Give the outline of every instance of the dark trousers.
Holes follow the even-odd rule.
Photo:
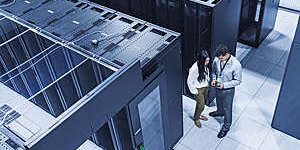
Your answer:
[[[217,108],[217,112],[221,114],[224,114],[224,123],[222,129],[222,130],[227,131],[230,129],[232,122],[232,110],[233,100],[234,98],[235,88],[232,88],[228,89],[221,89],[223,90],[217,89],[216,92],[216,96]]]

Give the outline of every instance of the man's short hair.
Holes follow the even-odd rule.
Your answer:
[[[216,57],[225,56],[228,52],[230,55],[230,50],[229,49],[226,45],[222,44],[220,44],[217,48],[215,54]]]

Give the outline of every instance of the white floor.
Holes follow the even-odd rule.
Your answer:
[[[292,9],[300,11],[300,1],[298,0],[280,0],[280,6],[281,6]]]
[[[233,120],[232,128],[226,137],[222,139],[217,139],[217,134],[223,121],[222,118],[213,118],[209,117],[209,121],[205,122],[202,121],[204,127],[198,129],[191,118],[193,115],[195,107],[195,101],[183,96],[184,110],[184,135],[175,148],[177,150],[263,150],[295,150],[300,148],[300,141],[285,134],[271,128],[272,118],[280,88],[281,82],[284,72],[286,62],[298,20],[298,15],[281,11],[279,12],[275,29],[259,48],[255,49],[238,43],[238,47],[237,57],[241,60],[243,67],[243,83],[236,89],[236,93],[234,101]],[[204,114],[208,116],[209,111],[216,110],[216,107],[206,107]]]

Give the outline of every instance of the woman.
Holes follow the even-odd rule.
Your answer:
[[[207,52],[206,51],[202,51],[202,53],[198,56],[197,60],[190,69],[187,81],[188,86],[191,93],[195,95],[196,102],[196,107],[194,117],[194,121],[196,126],[200,128],[202,127],[200,120],[200,119],[206,121],[208,120],[208,118],[202,115],[201,115],[205,107],[205,100],[208,92],[210,77],[209,78],[210,68],[210,58]]]

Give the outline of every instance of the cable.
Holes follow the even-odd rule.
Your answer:
[[[88,34],[86,34],[78,39],[71,41],[73,42],[77,42],[88,36],[93,35],[91,34],[102,33],[101,31],[96,31]]]
[[[92,40],[92,41],[97,40],[99,43],[99,41],[108,40],[112,38],[121,36],[126,34],[128,31],[124,32],[122,32],[110,35],[107,35],[105,38],[97,39]],[[77,42],[83,39],[88,36],[98,33],[104,33],[101,31],[96,31],[91,33],[90,33],[83,36],[78,39],[77,39],[71,42]]]
[[[132,29],[132,28],[128,30],[127,30],[124,32],[120,32],[115,34],[107,35],[107,37],[99,39],[95,39],[91,41],[93,44],[97,44],[101,41],[106,40],[108,40],[112,38],[117,37],[124,35],[129,31],[133,31],[133,32],[138,30],[138,28],[136,29]],[[70,42],[77,42],[88,36],[93,35],[91,34],[102,33],[104,32],[100,31],[96,31],[91,33],[90,33],[83,36],[78,39],[77,39],[73,41]],[[142,24],[140,25],[142,26],[146,24],[146,23]]]
[[[16,3],[16,0],[14,0],[11,2],[7,4],[3,4],[3,3],[9,1],[7,0],[3,2],[1,2],[0,8],[4,7],[8,7]]]

